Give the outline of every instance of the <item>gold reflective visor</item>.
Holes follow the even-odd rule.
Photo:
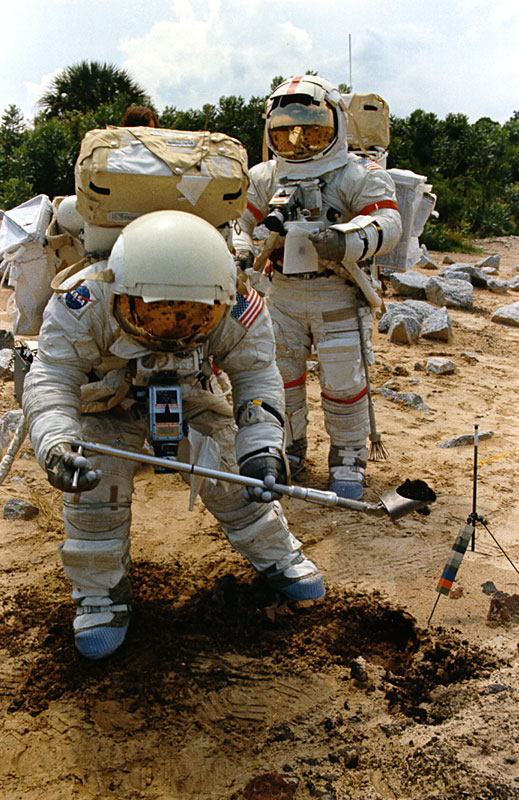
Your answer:
[[[205,340],[218,324],[225,314],[227,306],[223,304],[210,305],[198,302],[186,301],[163,300],[148,302],[137,296],[116,295],[114,305],[114,315],[124,331],[135,341],[152,350],[171,352],[177,352],[183,348],[198,344]]]
[[[268,125],[269,134],[274,151],[278,156],[291,160],[304,160],[320,153],[332,144],[336,136],[334,116],[332,108],[326,104],[316,105],[305,105],[297,103],[290,103],[285,106],[274,109],[270,115]]]

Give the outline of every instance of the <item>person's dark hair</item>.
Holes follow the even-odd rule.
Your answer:
[[[141,106],[131,106],[126,109],[123,117],[122,126],[125,127],[136,127],[140,126],[153,127],[157,128],[160,127],[159,121],[155,113],[150,108]]]

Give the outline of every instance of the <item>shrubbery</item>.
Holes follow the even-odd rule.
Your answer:
[[[418,109],[404,119],[392,117],[388,167],[407,169],[426,176],[436,195],[439,221],[429,222],[421,239],[429,248],[444,250],[467,249],[471,238],[504,235],[519,235],[519,111],[503,125],[485,117],[471,124],[464,114],[450,114],[442,121],[435,114]],[[41,99],[41,111],[30,126],[26,124],[18,108],[13,104],[4,112],[0,127],[0,207],[8,209],[41,192],[51,197],[74,193],[74,165],[86,130],[120,124],[125,109],[131,102],[141,102],[147,97],[139,86],[129,83],[134,95],[122,91],[110,102],[102,103],[91,110],[79,110],[66,104],[56,112],[56,99],[51,91]],[[209,104],[200,109],[179,110],[169,106],[159,115],[161,126],[174,129],[219,131],[240,139],[247,148],[250,166],[263,159],[264,97],[253,97],[248,101],[238,96],[222,96],[216,105]],[[94,62],[75,71],[69,67],[72,77],[79,80],[99,79]],[[279,75],[272,82],[272,89],[282,79]],[[102,65],[111,75],[112,65]]]

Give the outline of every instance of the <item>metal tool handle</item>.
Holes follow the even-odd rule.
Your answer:
[[[119,449],[100,444],[76,440],[73,444],[88,451],[97,452],[163,467],[205,477],[219,479],[249,487],[258,487],[297,499],[328,506],[335,506],[365,513],[375,516],[382,516],[388,512],[386,507],[382,503],[374,504],[342,498],[332,492],[297,486],[289,486],[281,484],[275,484],[271,487],[266,487],[262,480],[233,473],[226,472],[196,465]]]
[[[75,471],[73,476],[72,483],[72,485],[71,483],[73,489],[77,489],[80,471],[80,470],[79,466]],[[79,444],[77,454],[82,456],[83,452],[83,444]]]

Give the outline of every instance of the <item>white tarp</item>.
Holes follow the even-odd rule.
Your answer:
[[[45,233],[50,222],[52,213],[52,205],[47,195],[39,195],[12,209],[4,212],[0,229],[0,255],[4,268],[9,268],[9,284],[14,287],[14,295],[9,299],[8,308],[13,317],[12,333],[20,335],[38,335],[43,310],[52,293],[50,283],[55,273],[53,265],[49,260],[44,246],[46,241]]]
[[[402,221],[402,237],[394,249],[389,252],[377,257],[377,264],[381,267],[388,267],[398,271],[405,271],[417,264],[422,254],[419,241],[419,237],[423,231],[426,221],[434,211],[436,196],[431,192],[432,186],[426,183],[427,177],[408,170],[393,168],[388,170],[389,175],[393,178],[396,189],[397,201]]]
[[[0,227],[0,257],[4,257],[6,253],[13,251],[21,245],[25,245],[31,242],[38,242],[43,245],[45,238],[45,232],[50,221],[52,212],[52,206],[48,196],[41,194],[10,210],[3,212],[2,223]]]

